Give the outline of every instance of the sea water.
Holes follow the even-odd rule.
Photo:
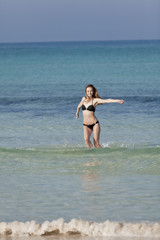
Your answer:
[[[112,41],[108,42],[68,42],[0,44],[0,234],[2,238],[8,237],[28,236],[33,237],[50,235],[57,239],[70,239],[73,234],[78,234],[78,239],[104,237],[117,237],[121,239],[125,237],[141,237],[160,238],[160,114],[160,41]],[[84,94],[85,85],[94,84],[102,98],[124,99],[125,104],[104,104],[97,107],[96,114],[101,126],[101,135],[100,142],[103,147],[102,149],[86,149],[83,138],[83,121],[81,111],[79,119],[75,118],[76,108]]]

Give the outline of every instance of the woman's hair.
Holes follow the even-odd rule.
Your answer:
[[[88,87],[91,87],[93,90],[93,98],[101,98],[98,93],[97,89],[91,84],[90,84],[86,86],[85,89],[85,94],[86,92]],[[87,94],[86,93],[86,95],[87,95]]]

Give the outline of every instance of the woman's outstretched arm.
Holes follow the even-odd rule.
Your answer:
[[[96,101],[96,105],[100,104],[109,103],[118,103],[123,104],[124,102],[124,100],[114,99],[105,99],[97,98]]]
[[[79,118],[79,112],[81,108],[84,101],[85,101],[85,97],[84,96],[81,100],[81,101],[77,107],[76,116],[76,118]]]

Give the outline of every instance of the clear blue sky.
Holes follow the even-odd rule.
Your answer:
[[[160,0],[0,0],[0,42],[28,42],[51,41],[60,41],[105,40],[126,40],[149,39],[160,39]]]

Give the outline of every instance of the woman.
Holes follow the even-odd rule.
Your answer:
[[[84,139],[86,144],[88,148],[92,148],[93,146],[90,140],[90,137],[93,131],[93,136],[94,146],[97,148],[101,148],[101,145],[99,144],[100,132],[100,126],[99,122],[96,117],[94,113],[95,113],[96,107],[97,105],[105,103],[118,103],[123,104],[124,102],[123,100],[111,99],[101,99],[101,98],[98,94],[98,92],[96,88],[92,85],[90,84],[86,86],[85,91],[86,96],[82,98],[82,99],[77,108],[76,117],[77,118],[79,118],[79,112],[82,107],[83,115],[83,121],[84,135]]]

